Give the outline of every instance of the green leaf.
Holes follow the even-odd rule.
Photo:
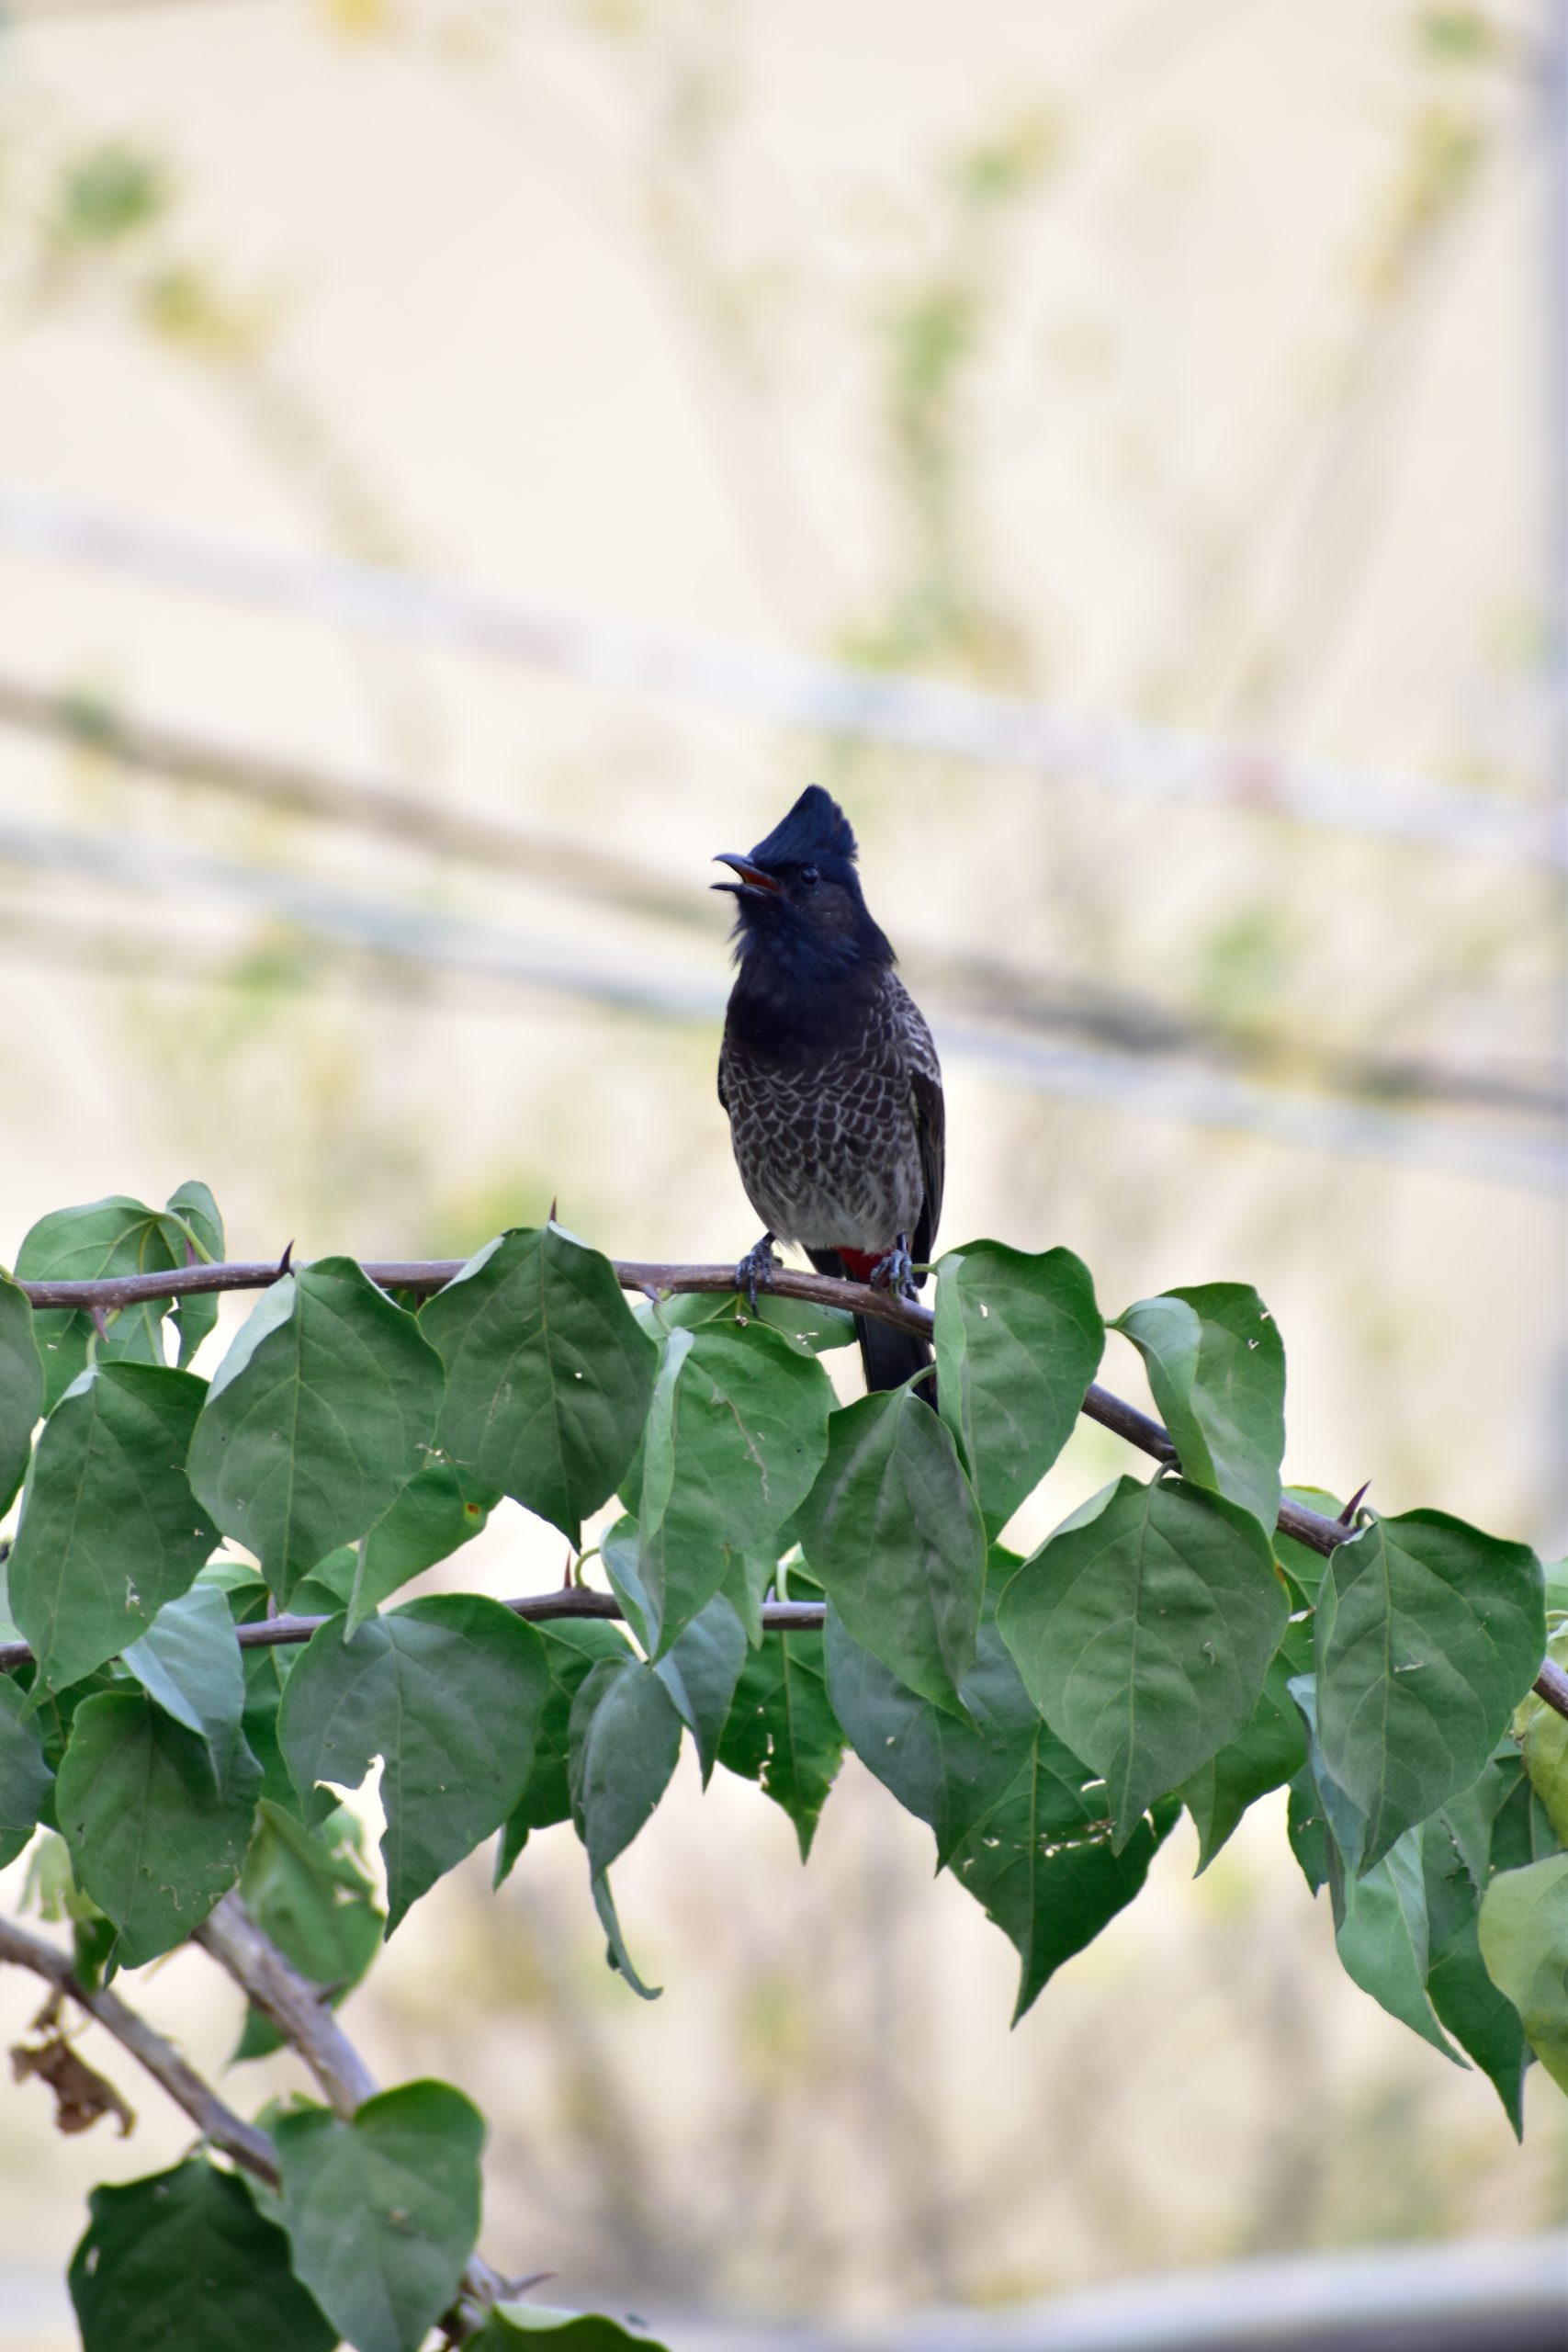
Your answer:
[[[665,1686],[651,1668],[628,1658],[599,1660],[580,1685],[571,1707],[569,1773],[574,1825],[587,1850],[593,1898],[607,1936],[612,1962],[642,1998],[656,1998],[656,1989],[643,1984],[627,1955],[609,1892],[607,1869],[639,1832],[667,1787],[679,1753],[682,1720]]]
[[[1065,1247],[1034,1256],[986,1240],[945,1255],[938,1269],[934,1338],[941,1412],[958,1442],[988,1527],[1000,1528],[1044,1476],[1070,1436],[1103,1352],[1104,1329],[1088,1269]]]
[[[283,2179],[283,2204],[295,2271],[355,2352],[417,2352],[428,2331],[453,2301],[479,2227],[484,2120],[468,2100],[446,2084],[426,2080],[406,2085],[366,2100],[347,2122],[317,2107],[283,2112],[271,2126]]]
[[[784,1337],[796,1350],[817,1355],[856,1344],[854,1317],[845,1310],[761,1291],[754,1316],[748,1304],[735,1317],[739,1322],[761,1323]]]
[[[1263,1690],[1243,1731],[1180,1787],[1179,1793],[1192,1817],[1200,1836],[1200,1875],[1234,1832],[1245,1812],[1260,1796],[1295,1778],[1307,1761],[1307,1745],[1302,1717],[1288,1688],[1292,1678],[1310,1668],[1313,1639],[1310,1623],[1289,1623],[1280,1647],[1267,1669]]]
[[[0,1273],[0,1516],[7,1510],[23,1480],[31,1449],[34,1429],[43,1411],[44,1372],[35,1336],[33,1312],[26,1294],[4,1273]]]
[[[1408,1832],[1358,1880],[1345,1873],[1336,1889],[1337,1942],[1342,1964],[1354,1981],[1385,2009],[1458,2065],[1465,2063],[1442,2030],[1427,1991],[1430,1943],[1420,1838],[1416,1832]]]
[[[1515,1728],[1521,1739],[1524,1766],[1534,1791],[1544,1806],[1557,1838],[1568,1846],[1568,1719],[1532,1692],[1526,1693],[1516,1716]],[[1546,1649],[1549,1659],[1561,1667],[1568,1663],[1568,1629],[1566,1625],[1551,1635]]]
[[[1341,1900],[1344,1857],[1360,1852],[1365,1841],[1366,1816],[1327,1770],[1318,1736],[1315,1674],[1292,1676],[1286,1686],[1303,1718],[1308,1742],[1308,1765],[1292,1783],[1289,1820],[1290,1840],[1314,1894],[1327,1883],[1337,1909]]]
[[[1066,1522],[1018,1571],[998,1603],[998,1625],[1033,1701],[1058,1738],[1106,1779],[1115,1851],[1126,1845],[1155,1798],[1179,1787],[1242,1732],[1255,1708],[1287,1620],[1287,1597],[1261,1528],[1246,1510],[1182,1480],[1123,1478]]]
[[[1448,1802],[1438,1816],[1477,1891],[1483,1889],[1493,1870],[1535,1857],[1501,1851],[1497,1826],[1510,1798],[1521,1789],[1522,1770],[1519,1751],[1511,1739],[1503,1741],[1475,1783]],[[1507,1845],[1506,1833],[1500,1844]]]
[[[493,1490],[478,1487],[468,1475],[452,1464],[436,1461],[419,1471],[358,1544],[355,1572],[347,1606],[349,1634],[389,1596],[426,1568],[446,1558],[482,1532],[498,1498]]]
[[[261,1792],[265,1800],[291,1812],[299,1812],[301,1804],[277,1740],[277,1722],[283,1689],[296,1658],[291,1647],[255,1647],[241,1653],[246,1694],[241,1730],[263,1773]]]
[[[245,1691],[243,1660],[230,1608],[220,1589],[198,1582],[181,1597],[162,1606],[146,1634],[122,1652],[122,1663],[164,1711],[206,1742],[216,1779],[232,1749],[243,1716]]]
[[[172,1219],[181,1220],[189,1229],[189,1243],[180,1254],[181,1261],[192,1254],[208,1262],[220,1262],[224,1256],[224,1232],[221,1217],[209,1188],[197,1180],[187,1180],[168,1199],[165,1229]],[[173,1302],[172,1317],[179,1335],[178,1363],[184,1368],[218,1322],[219,1300],[214,1293],[189,1293]]]
[[[0,1675],[0,1869],[15,1860],[28,1842],[48,1799],[54,1777],[49,1767],[38,1726],[29,1711],[27,1695],[10,1675]]]
[[[1518,1869],[1554,1854],[1562,1849],[1544,1806],[1524,1770],[1522,1758],[1515,1751],[1513,1775],[1499,1802],[1493,1825],[1489,1859],[1493,1871]]]
[[[39,1437],[24,1491],[21,1523],[8,1566],[9,1606],[38,1658],[41,1680],[57,1690],[75,1681],[145,1632],[162,1606],[188,1589],[216,1540],[186,1482],[185,1460],[206,1390],[195,1375],[162,1367],[124,1362],[96,1364],[61,1398]]]
[[[665,2347],[639,2329],[634,2335],[606,2315],[577,2313],[564,2309],[521,2302],[504,2302],[492,2307],[484,2328],[467,2341],[466,2352],[504,2352],[523,2342],[536,2345],[555,2343],[561,2352],[667,2352]]]
[[[807,1494],[826,1455],[832,1390],[818,1363],[758,1322],[739,1329],[717,1326],[673,1332],[665,1342],[636,1473],[638,1569],[649,1651],[660,1656],[721,1589],[736,1562],[766,1548]]]
[[[290,1812],[263,1798],[240,1882],[240,1893],[259,1926],[299,1971],[330,1994],[334,2004],[363,1977],[382,1938],[384,1920],[360,1858],[358,1825],[344,1808],[336,1811],[318,1828],[310,1831]],[[281,2045],[281,2037],[266,2017],[252,2007],[235,2059],[247,2060],[266,2054]]]
[[[384,1760],[380,1792],[387,1823],[380,1848],[387,1868],[389,1937],[414,1901],[501,1824],[517,1804],[532,1767],[536,1732],[549,1679],[538,1634],[497,1602],[478,1595],[442,1595],[420,1600],[365,1623],[347,1640],[343,1618],[332,1618],[316,1631],[288,1677],[278,1714],[278,1737],[296,1785],[308,1804],[317,1782],[358,1787],[377,1755]]]
[[[721,1594],[714,1596],[654,1667],[696,1745],[705,1788],[710,1780],[739,1681],[749,1655],[745,1631],[730,1602]]]
[[[494,1882],[498,1886],[508,1875],[532,1832],[571,1818],[572,1806],[569,1777],[571,1708],[577,1691],[593,1666],[603,1659],[630,1661],[632,1654],[623,1634],[612,1623],[586,1619],[541,1622],[538,1625],[549,1685],[538,1720],[533,1765],[519,1801],[504,1823],[498,1849]]]
[[[738,1294],[676,1293],[661,1295],[657,1301],[645,1297],[632,1304],[632,1312],[640,1328],[658,1342],[676,1329],[717,1325],[739,1329],[761,1323],[783,1336],[797,1352],[815,1355],[855,1344],[854,1317],[845,1310],[764,1291],[760,1293],[756,1311]]]
[[[164,2173],[90,2192],[90,2222],[73,2256],[68,2279],[85,2352],[331,2352],[339,2336],[291,2270],[288,2239],[260,2214],[238,2177],[196,2156]]]
[[[1213,1283],[1168,1292],[1134,1305],[1112,1325],[1134,1343],[1144,1359],[1155,1401],[1175,1443],[1184,1479],[1226,1497],[1252,1513],[1266,1531],[1273,1530],[1280,1495],[1280,1467],[1284,1445],[1285,1357],[1278,1328],[1254,1289],[1240,1283]]]
[[[330,1616],[347,1611],[359,1576],[360,1546],[346,1544],[327,1554],[295,1588],[291,1599],[291,1611],[305,1616]]]
[[[1298,1590],[1303,1605],[1314,1605],[1327,1565],[1328,1556],[1277,1529],[1273,1540],[1276,1559]],[[1340,1498],[1325,1489],[1292,1483],[1281,1489],[1281,1501],[1291,1500],[1330,1520],[1339,1520],[1342,1509]]]
[[[203,1241],[215,1229],[221,1254],[221,1229],[207,1187],[190,1184],[174,1196],[168,1210],[158,1211],[126,1195],[51,1213],[33,1226],[21,1245],[15,1272],[24,1281],[80,1281],[183,1268],[191,1253],[185,1227],[188,1223]],[[151,1300],[112,1314],[97,1347],[97,1362],[135,1361],[161,1366],[165,1361],[162,1320],[173,1311],[183,1320],[181,1363],[185,1363],[200,1333],[215,1317],[216,1301],[193,1297],[180,1306],[172,1299]],[[47,1411],[84,1372],[94,1325],[88,1311],[51,1310],[38,1314],[35,1329],[45,1374]]]
[[[1478,1939],[1479,1891],[1446,1824],[1439,1815],[1419,1830],[1428,1928],[1427,1993],[1437,2017],[1493,2082],[1517,2138],[1523,2134],[1523,2083],[1529,2051],[1518,2014],[1485,1973]]]
[[[961,1687],[970,1722],[960,1722],[908,1690],[850,1635],[830,1610],[826,1635],[829,1690],[834,1707],[862,1762],[935,1833],[938,1858],[1014,1945],[1021,1964],[1014,2022],[1023,2016],[1057,1968],[1089,1943],[1141,1890],[1154,1852],[1179,1815],[1173,1803],[1139,1824],[1120,1855],[1111,1850],[1104,1788],[1040,1720],[988,1610],[982,1621],[976,1664]],[[998,1555],[992,1588],[1015,1563]]]
[[[956,1687],[973,1664],[986,1571],[986,1537],[981,1515],[947,1426],[911,1390],[869,1396],[830,1417],[827,1461],[796,1518],[797,1532],[812,1574],[826,1590],[850,1632],[911,1688],[941,1705],[957,1707]]]
[[[1493,1539],[1439,1512],[1419,1510],[1374,1521],[1334,1552],[1321,1587],[1316,1615],[1318,1732],[1326,1770],[1367,1819],[1361,1851],[1343,1850],[1352,1871],[1375,1863],[1403,1833],[1475,1781],[1540,1667],[1546,1640],[1540,1568],[1528,1548]]]
[[[401,1493],[429,1451],[441,1394],[441,1365],[413,1320],[345,1258],[325,1259],[283,1277],[263,1297],[219,1366],[191,1447],[188,1468],[194,1487],[223,1532],[255,1554],[280,1603],[288,1603],[300,1579],[335,1547],[364,1535]]]
[[[1500,1871],[1482,1898],[1479,1917],[1479,1947],[1489,1976],[1517,2011],[1532,2049],[1559,2087],[1568,2091],[1568,1853],[1558,1853],[1522,1868]]]
[[[841,1761],[845,1738],[826,1689],[822,1634],[766,1633],[759,1648],[746,1657],[718,1746],[718,1760],[737,1776],[756,1781],[793,1821],[803,1862],[807,1859],[820,1813]]]
[[[237,1878],[248,1840],[261,1777],[243,1740],[236,1738],[215,1781],[209,1745],[141,1694],[108,1692],[89,1698],[78,1706],[56,1783],[55,1809],[78,1882],[119,1930],[112,1954],[118,1966],[138,1967],[187,1938]]]
[[[628,1309],[610,1262],[556,1226],[511,1231],[486,1247],[421,1311],[421,1327],[445,1363],[448,1383],[440,1424],[440,1444],[479,1479],[550,1521],[576,1545],[582,1520],[615,1491],[637,1449],[651,1393],[657,1350]]]
[[[1315,1896],[1328,1880],[1330,1837],[1324,1804],[1309,1765],[1298,1771],[1290,1783],[1287,1817],[1288,1840],[1311,1893]]]

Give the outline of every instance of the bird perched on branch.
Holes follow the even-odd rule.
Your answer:
[[[728,1006],[717,1084],[743,1185],[768,1230],[737,1268],[737,1283],[752,1296],[771,1281],[775,1239],[802,1247],[818,1271],[910,1295],[922,1282],[940,1214],[944,1166],[944,1110],[939,1060],[925,1020],[894,972],[894,950],[865,906],[857,872],[855,837],[841,809],[825,790],[813,785],[750,854],[720,854],[739,879],[712,886],[737,898],[737,977]],[[924,1340],[869,1317],[854,1318],[869,1390],[894,1389],[931,1363]],[[917,1391],[934,1402],[934,1374]]]

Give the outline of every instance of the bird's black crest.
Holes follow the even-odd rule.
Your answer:
[[[754,863],[767,870],[784,865],[800,865],[837,857],[853,865],[858,854],[854,833],[841,808],[824,788],[813,784],[805,790],[784,818],[750,854]]]

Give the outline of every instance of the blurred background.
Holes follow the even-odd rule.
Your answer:
[[[239,1255],[453,1256],[547,1210],[614,1254],[724,1260],[755,1238],[713,1087],[728,954],[708,859],[757,839],[813,778],[851,809],[868,889],[943,1049],[952,1139],[943,1236],[1078,1250],[1109,1312],[1171,1283],[1253,1280],[1280,1321],[1291,1362],[1289,1475],[1396,1509],[1432,1502],[1555,1555],[1564,1544],[1562,602],[1568,102],[1558,6],[1168,0],[11,0],[0,60],[0,1261],[50,1208],[205,1178]],[[506,2270],[553,2269],[552,2296],[688,2323],[863,2324],[1265,2255],[1539,2233],[1564,2218],[1562,2104],[1537,2079],[1522,2152],[1484,2080],[1451,2069],[1350,1985],[1267,1803],[1201,1881],[1179,1830],[1141,1900],[1010,2031],[1013,1953],[852,1759],[802,1873],[790,1825],[750,1785],[682,1779],[616,1878],[627,1938],[665,1996],[647,2008],[609,1974],[570,1831],[547,1832],[493,1900],[484,1855],[413,1914],[349,2014],[383,2075],[449,2075],[492,2117],[485,2249]],[[38,2086],[8,2092],[0,2144],[0,2337],[50,2352],[72,2339],[61,2276],[90,2184],[173,2161],[184,2122],[98,2050],[141,2116],[130,2143],[54,2140]],[[176,1956],[133,1992],[217,2068],[239,2019],[209,1962]],[[508,1595],[558,1579],[560,1540],[508,1503],[453,1579]],[[1087,1425],[1012,1532],[1025,1545],[1132,1457]],[[269,2064],[226,2078],[247,2112],[289,2077]],[[0,1979],[0,2029],[24,2026],[38,1987]],[[1132,1351],[1112,1339],[1104,1378],[1145,1402]]]

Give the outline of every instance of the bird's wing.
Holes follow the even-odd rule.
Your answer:
[[[726,1085],[726,1071],[727,1046],[722,1046],[717,1069],[716,1089],[718,1100],[728,1117],[729,1112],[729,1105]]]
[[[924,1197],[911,1253],[917,1262],[929,1261],[941,1215],[945,1165],[945,1112],[939,1058],[928,1026],[912,999],[904,993],[904,1022],[913,1113],[916,1124]]]
[[[924,1197],[911,1250],[917,1264],[929,1261],[940,1217],[943,1186],[945,1153],[945,1109],[941,1079],[923,1070],[913,1073],[912,1089],[918,1130]]]

